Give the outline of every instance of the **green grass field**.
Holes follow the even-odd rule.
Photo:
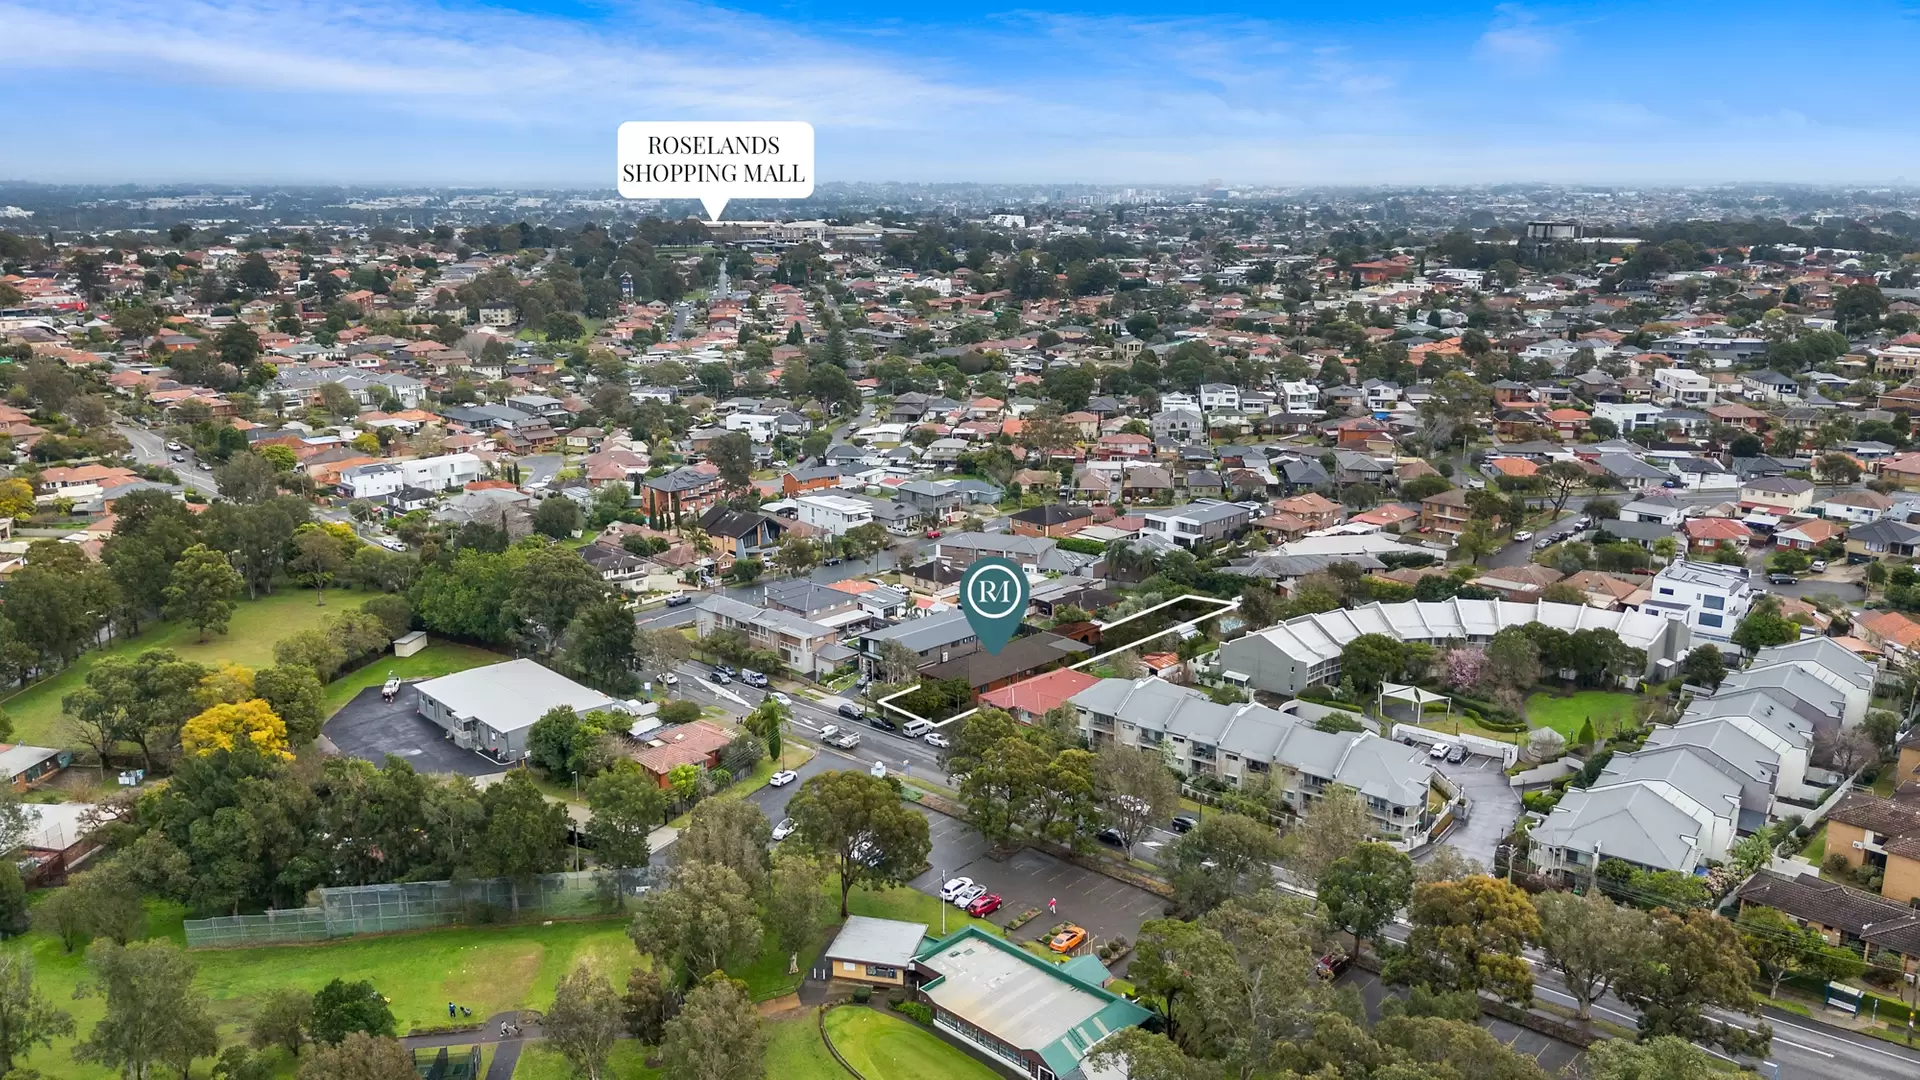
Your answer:
[[[138,636],[84,654],[66,669],[0,702],[14,723],[16,737],[20,742],[52,746],[65,745],[61,699],[84,683],[86,672],[105,655],[132,655],[150,648],[170,648],[185,658],[209,665],[224,660],[255,668],[273,664],[273,646],[280,638],[315,626],[334,612],[355,608],[371,594],[335,590],[324,607],[316,605],[314,592],[285,587],[278,593],[238,604],[225,635],[212,635],[203,643],[193,628],[170,622],[153,623]]]
[[[396,675],[404,679],[435,677],[512,659],[508,656],[477,647],[435,638],[423,651],[404,658],[384,656],[335,680],[326,687],[326,712],[331,715],[364,689],[383,684],[389,675]]]
[[[1565,696],[1537,692],[1526,699],[1524,712],[1532,726],[1551,728],[1564,736],[1571,742],[1577,738],[1584,723],[1591,718],[1597,738],[1605,739],[1622,725],[1631,722],[1637,695],[1620,692],[1597,691],[1584,691]]]
[[[575,1080],[575,1074],[560,1052],[538,1042],[525,1044],[513,1075],[515,1080]],[[603,1076],[617,1077],[621,1080],[655,1080],[662,1075],[658,1070],[647,1068],[644,1063],[645,1053],[639,1044],[629,1039],[622,1039],[614,1044]]]
[[[937,1077],[941,1080],[997,1080],[998,1074],[939,1037],[904,1018],[867,1008],[845,1007],[829,1010],[824,1023],[835,1048],[867,1080],[916,1080]]]

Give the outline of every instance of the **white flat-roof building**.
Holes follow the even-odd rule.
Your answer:
[[[613,707],[615,699],[580,684],[529,659],[524,658],[460,672],[419,683],[419,713],[451,733],[454,743],[506,763],[526,757],[526,732],[545,712],[566,705],[581,713]]]
[[[799,522],[823,529],[837,536],[859,526],[872,523],[874,519],[874,505],[866,500],[834,495],[801,495],[792,500],[797,507]]]
[[[1641,604],[1641,611],[1679,621],[1695,634],[1718,641],[1726,641],[1753,604],[1753,592],[1746,567],[1704,563],[1683,560],[1664,567],[1650,584],[1648,599]]]

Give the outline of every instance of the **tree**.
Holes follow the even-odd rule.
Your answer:
[[[652,890],[640,899],[628,928],[628,935],[642,953],[652,956],[656,967],[673,974],[673,984],[685,988],[711,972],[750,957],[757,951],[763,934],[754,897],[738,874],[728,867],[684,860],[677,867],[670,887]]]
[[[626,1031],[645,1046],[657,1045],[663,1036],[666,1022],[671,1019],[677,1006],[676,999],[655,969],[635,966],[630,972],[626,990],[622,998],[623,1018]]]
[[[1533,900],[1540,922],[1539,946],[1553,968],[1560,973],[1570,995],[1575,999],[1578,1019],[1589,1019],[1591,1004],[1605,995],[1616,980],[1646,960],[1655,944],[1646,914],[1636,909],[1615,904],[1597,889],[1581,897],[1567,892],[1547,892]]]
[[[1325,872],[1336,860],[1356,852],[1375,832],[1370,813],[1354,788],[1332,783],[1307,812],[1304,819],[1286,838],[1284,862],[1310,882],[1318,883]]]
[[[1723,655],[1716,645],[1704,644],[1691,650],[1684,658],[1681,664],[1681,672],[1685,682],[1716,690],[1726,675],[1727,671]]]
[[[1764,907],[1750,907],[1742,911],[1736,925],[1747,953],[1769,984],[1768,997],[1778,997],[1780,985],[1788,976],[1799,974],[1821,983],[1858,977],[1864,966],[1860,958],[1848,950],[1830,945],[1818,931],[1798,924],[1778,910]]]
[[[1399,640],[1382,634],[1362,634],[1349,641],[1342,651],[1340,672],[1343,678],[1351,678],[1357,691],[1369,696],[1386,681],[1399,677],[1406,664],[1407,652],[1405,644]]]
[[[1580,465],[1571,461],[1553,461],[1538,472],[1545,478],[1552,500],[1552,517],[1558,519],[1568,499],[1574,491],[1590,483],[1588,475]]]
[[[275,1046],[284,1047],[289,1054],[297,1057],[306,1040],[306,1033],[312,1020],[313,996],[292,987],[279,987],[269,991],[249,1022],[249,1044],[257,1050]]]
[[[1859,462],[1849,455],[1844,453],[1835,452],[1821,455],[1814,461],[1812,471],[1822,482],[1851,485],[1858,483],[1861,477],[1861,468]]]
[[[745,984],[716,971],[688,994],[677,1015],[665,1023],[661,1044],[662,1074],[686,1080],[755,1080],[764,1074],[767,1035],[758,1012],[754,1009]]]
[[[606,1072],[608,1057],[622,1027],[621,1003],[605,976],[596,974],[581,963],[557,984],[554,1001],[542,1020],[544,1035],[569,1063],[575,1075],[597,1080]]]
[[[800,953],[815,942],[821,926],[820,909],[817,898],[826,880],[825,869],[816,861],[801,854],[784,852],[775,857],[766,890],[764,917],[767,929],[774,934],[783,952]]]
[[[678,835],[675,848],[675,860],[701,862],[731,868],[752,893],[758,893],[766,880],[770,864],[771,825],[758,805],[748,800],[726,800],[708,799],[695,806],[686,827]]]
[[[395,1033],[396,1023],[386,1002],[369,980],[347,982],[336,976],[312,996],[310,1031],[315,1042],[337,1047],[351,1032],[390,1037]]]
[[[1354,935],[1354,954],[1359,955],[1362,938],[1374,938],[1410,900],[1414,884],[1414,870],[1410,857],[1388,845],[1379,843],[1360,843],[1347,854],[1333,860],[1316,880],[1319,901],[1331,925]]]
[[[788,803],[787,813],[795,822],[797,847],[829,860],[839,876],[841,918],[847,917],[847,896],[856,883],[886,885],[901,883],[918,873],[931,849],[927,818],[901,803],[896,783],[860,772],[829,771],[808,778]]]
[[[532,516],[531,527],[535,532],[556,540],[568,538],[582,528],[582,513],[580,507],[572,499],[562,496],[555,496],[542,500]]]
[[[372,1036],[362,1032],[349,1033],[337,1046],[322,1046],[301,1065],[297,1080],[407,1080],[417,1077],[411,1052],[393,1038]]]
[[[1721,1065],[1706,1052],[1683,1039],[1671,1036],[1660,1036],[1641,1042],[1615,1038],[1598,1040],[1587,1051],[1580,1071],[1588,1080],[1712,1080],[1723,1075]]]
[[[1439,845],[1430,856],[1416,867],[1416,882],[1421,883],[1461,880],[1465,878],[1487,874],[1487,868],[1476,860],[1462,854],[1459,849],[1449,845]]]
[[[299,665],[278,665],[257,670],[254,675],[254,691],[282,721],[289,748],[305,746],[318,737],[325,717],[325,690],[318,677],[311,668]]]
[[[518,570],[513,575],[507,605],[520,634],[529,639],[543,655],[549,655],[581,609],[606,596],[606,584],[576,551],[557,545],[549,545],[527,553]]]
[[[1169,849],[1172,870],[1170,876],[1175,898],[1183,910],[1196,915],[1212,910],[1233,896],[1250,894],[1270,885],[1272,878],[1271,865],[1280,859],[1280,841],[1272,826],[1243,815],[1223,812],[1206,815],[1197,827],[1174,842]]]
[[[916,653],[898,641],[888,640],[881,644],[877,661],[878,676],[884,683],[898,684],[912,681],[921,659]]]
[[[1403,951],[1388,967],[1390,981],[1424,985],[1439,991],[1489,991],[1508,1001],[1525,1002],[1532,998],[1532,971],[1521,953],[1523,946],[1539,937],[1540,921],[1525,892],[1507,882],[1484,875],[1458,880],[1417,885],[1408,911],[1412,928]]]
[[[514,913],[518,913],[518,883],[536,875],[559,871],[564,865],[567,828],[566,812],[560,804],[545,800],[526,771],[517,769],[483,791],[480,802],[487,817],[478,861],[483,873],[514,879],[511,902]]]
[[[586,827],[586,834],[601,865],[616,868],[628,868],[646,866],[650,860],[649,833],[661,823],[666,797],[651,777],[630,762],[622,762],[588,782],[585,793],[591,814]]]
[[[273,497],[279,490],[279,472],[271,462],[257,454],[248,451],[233,455],[227,462],[212,470],[215,484],[223,497],[244,505],[260,504]]]
[[[217,1028],[208,1010],[208,996],[194,986],[197,963],[171,942],[156,939],[123,946],[110,941],[95,941],[86,954],[91,979],[76,990],[76,996],[103,996],[105,1013],[89,1034],[73,1048],[76,1059],[120,1071],[131,1080],[144,1080],[155,1063],[173,1066],[184,1079],[194,1058],[214,1055],[218,1048]]]
[[[1790,643],[1800,638],[1800,626],[1782,615],[1780,601],[1772,596],[1767,596],[1752,605],[1748,613],[1740,622],[1730,637],[1731,642],[1751,654],[1763,648]]]
[[[1275,1075],[1289,1040],[1307,1035],[1306,1015],[1314,1010],[1321,987],[1313,969],[1321,930],[1302,901],[1267,889],[1225,903],[1201,919],[1204,928],[1217,936],[1218,944],[1206,947],[1192,969],[1195,973],[1191,992],[1198,1015],[1218,1019],[1207,1031],[1208,1040],[1229,1064],[1230,1074],[1244,1078]]]
[[[84,686],[63,698],[62,708],[72,720],[77,738],[98,754],[104,770],[109,756],[122,741],[135,742],[141,749],[144,767],[153,770],[153,747],[171,748],[183,723],[200,709],[194,694],[206,670],[198,664],[180,658],[170,650],[148,649],[130,658],[123,655],[103,655],[89,668]]]
[[[565,660],[583,681],[610,694],[629,694],[635,687],[635,631],[632,615],[617,601],[609,599],[588,604],[581,609],[569,626],[566,635]]]
[[[54,1039],[74,1035],[75,1023],[71,1013],[56,1007],[34,987],[34,961],[26,950],[0,950],[0,1076],[10,1075],[17,1061],[28,1058],[35,1047],[50,1047]]]
[[[225,703],[216,704],[191,718],[181,728],[182,749],[191,754],[206,754],[218,751],[230,751],[242,744],[265,756],[291,760],[286,726],[265,700],[254,698],[237,704]]]
[[[1712,1042],[1731,1052],[1763,1056],[1771,1041],[1771,1027],[1761,1020],[1752,1032],[1707,1018],[1705,1011],[1711,1007],[1758,1016],[1751,986],[1759,971],[1733,923],[1711,912],[1690,909],[1684,916],[1662,908],[1651,915],[1658,943],[1651,955],[1615,983],[1615,993],[1639,1011],[1639,1029],[1643,1040],[1670,1034],[1693,1042]]]
[[[1476,564],[1483,558],[1500,548],[1500,542],[1489,523],[1483,519],[1475,519],[1470,521],[1456,539],[1456,551],[1468,564]]]
[[[719,470],[722,481],[728,488],[741,489],[751,486],[754,461],[754,448],[750,437],[745,431],[735,431],[713,438],[708,445],[708,460]]]
[[[781,541],[773,556],[773,561],[789,573],[796,575],[804,574],[818,564],[820,557],[820,546],[818,542],[809,538],[790,534]]]
[[[11,864],[0,866],[0,938],[16,937],[27,933],[32,924],[25,883],[17,867]]]
[[[693,644],[687,637],[675,629],[664,628],[655,630],[640,630],[634,635],[635,665],[638,670],[661,673],[669,672],[691,657]]]
[[[324,529],[308,526],[297,532],[293,540],[296,553],[288,567],[304,584],[316,590],[319,604],[324,605],[325,591],[347,564],[339,538]]]

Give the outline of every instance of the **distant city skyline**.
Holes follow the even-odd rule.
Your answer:
[[[1202,16],[1166,0],[1130,0],[1047,11],[1002,4],[962,11],[800,0],[746,10],[692,2],[601,3],[549,0],[494,4],[402,0],[378,9],[281,0],[157,4],[147,0],[71,0],[56,7],[0,0],[17,86],[0,121],[0,178],[57,182],[253,182],[613,188],[615,127],[632,119],[801,119],[816,126],[819,180],[1194,186],[1211,177],[1238,186],[1532,182],[1665,185],[1738,181],[1878,185],[1920,174],[1920,146],[1898,93],[1920,26],[1901,4],[1873,1],[1812,13],[1783,3],[1613,3],[1598,7],[1388,1],[1361,9],[1227,0]]]

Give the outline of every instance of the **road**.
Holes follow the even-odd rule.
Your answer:
[[[188,459],[185,463],[171,461],[171,453],[166,448],[164,435],[146,428],[123,423],[115,425],[115,430],[129,441],[135,461],[143,465],[157,466],[170,469],[178,475],[181,482],[207,494],[216,494],[218,489],[211,472],[201,467],[190,451],[186,452]]]

